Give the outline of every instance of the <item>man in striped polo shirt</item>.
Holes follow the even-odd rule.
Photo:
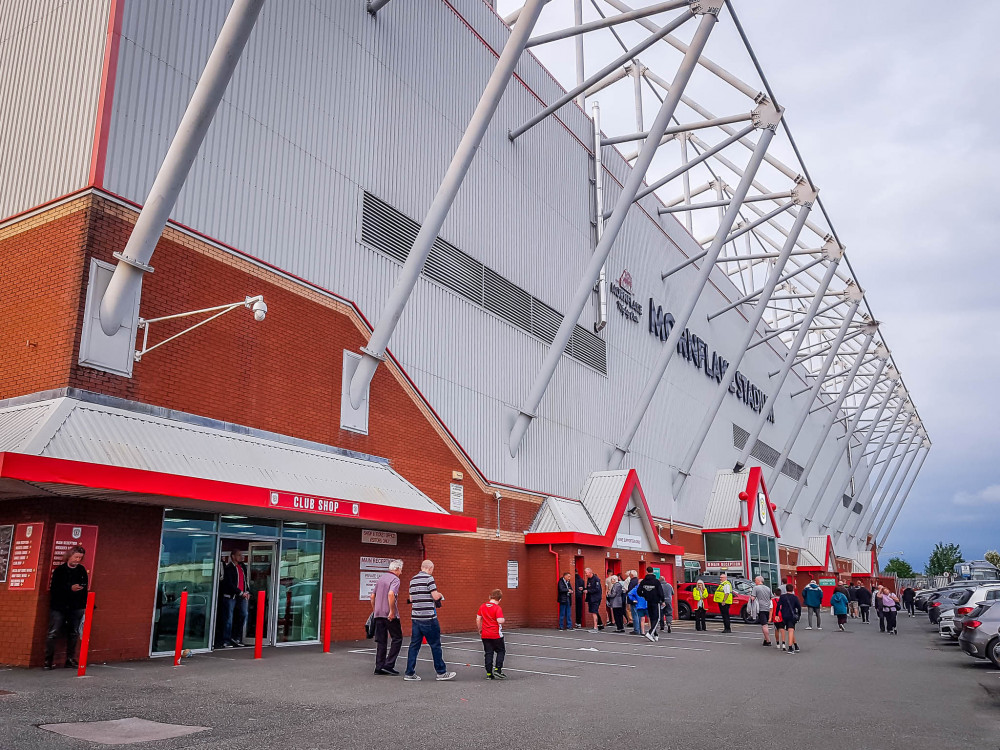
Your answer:
[[[409,600],[411,604],[411,640],[408,647],[407,665],[403,680],[416,681],[421,679],[415,672],[417,659],[423,640],[426,640],[431,649],[437,680],[441,681],[453,679],[457,673],[448,671],[442,653],[440,627],[436,611],[444,597],[437,589],[433,575],[434,565],[432,561],[426,559],[421,565],[421,571],[411,579],[409,586]]]

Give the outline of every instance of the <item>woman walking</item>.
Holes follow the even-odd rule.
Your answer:
[[[874,605],[876,609],[876,613],[879,621],[879,628],[880,632],[886,632],[886,624],[883,604],[883,594],[886,590],[884,586],[879,585],[873,592]]]
[[[845,626],[847,619],[849,608],[849,599],[842,591],[837,590],[831,598],[831,604],[833,611],[837,618],[838,626],[841,631],[845,631]]]
[[[608,595],[608,603],[611,609],[616,628],[615,633],[624,633],[624,614],[625,610],[624,606],[625,600],[623,587],[617,576],[613,575],[609,578]]]
[[[883,587],[882,600],[882,609],[884,614],[886,631],[891,634],[896,635],[897,615],[900,605],[899,599],[896,594]]]
[[[696,631],[706,631],[706,603],[709,596],[709,592],[702,579],[698,579],[696,586],[692,590],[692,597],[695,605],[693,612]]]

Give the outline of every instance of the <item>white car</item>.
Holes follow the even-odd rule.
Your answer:
[[[941,614],[938,624],[940,637],[945,638],[950,638],[956,641],[961,632],[956,630],[954,617],[956,612],[953,608]]]

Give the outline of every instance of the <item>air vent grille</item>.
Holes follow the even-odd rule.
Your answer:
[[[773,468],[780,457],[780,452],[758,439],[749,455],[764,464]],[[735,448],[742,451],[745,447],[750,435],[748,431],[733,423],[733,444]],[[796,481],[801,477],[804,470],[803,467],[792,461],[786,459],[781,472]]]
[[[425,264],[423,275],[462,296],[490,312],[550,345],[564,316],[515,284],[441,238],[437,238]],[[400,262],[405,262],[421,225],[377,197],[364,192],[361,239],[366,244]],[[604,340],[577,324],[566,350],[567,355],[603,374],[607,374],[606,344]]]

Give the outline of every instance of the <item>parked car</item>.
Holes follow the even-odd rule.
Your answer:
[[[961,633],[958,640],[961,647],[965,652],[976,658],[990,660],[996,668],[1000,670],[1000,606],[995,600],[978,606],[974,610],[975,615],[966,619]]]
[[[734,581],[730,579],[734,587],[733,600],[730,610],[734,617],[738,615],[745,622],[750,622],[750,618],[747,612],[747,605],[750,599],[749,593],[752,589],[752,585],[744,579],[738,579]],[[677,600],[677,614],[680,619],[690,619],[694,606],[692,591],[696,585],[695,583],[684,583],[679,585],[676,592]],[[704,580],[707,576],[702,578],[711,595],[706,603],[706,615],[711,616],[719,616],[718,604],[714,602],[712,596],[719,585],[717,581],[711,582]]]
[[[918,591],[914,601],[916,609],[924,612],[928,612],[928,604],[936,596],[958,588],[966,588],[970,585],[965,581],[959,581],[945,586]]]
[[[938,627],[939,636],[943,638],[949,638],[953,640],[957,640],[961,631],[961,625],[956,629],[955,622],[955,609],[951,608],[939,614]]]
[[[927,613],[931,623],[937,625],[939,620],[940,613],[957,605],[963,603],[971,594],[973,589],[968,587],[947,590],[933,595],[928,601]]]
[[[1000,595],[1000,582],[984,583],[980,585],[972,585],[964,589],[958,589],[931,603],[929,615],[935,623],[935,616],[941,633],[941,622],[948,618],[952,620],[949,633],[953,638],[957,638],[962,629],[961,620],[969,615],[975,607],[985,601],[995,601]]]

